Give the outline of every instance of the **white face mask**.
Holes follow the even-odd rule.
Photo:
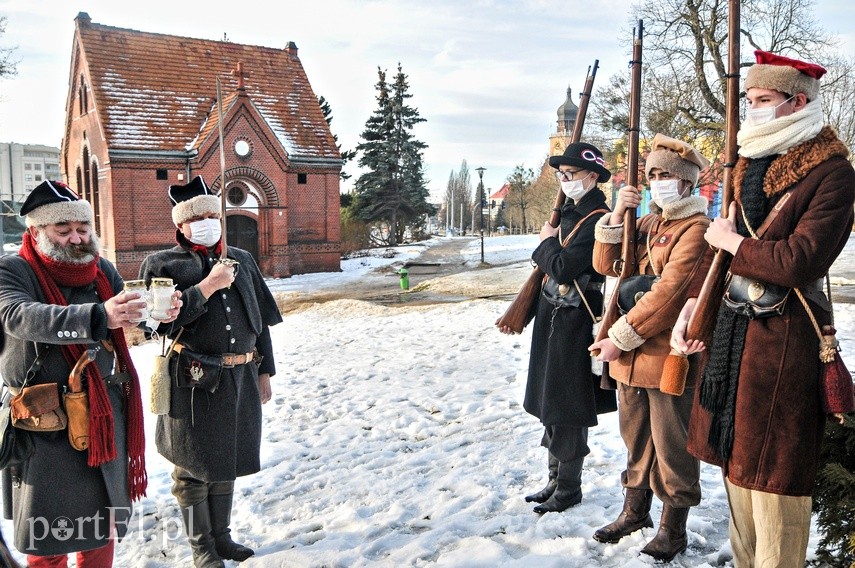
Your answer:
[[[588,188],[585,187],[585,181],[591,176],[586,176],[585,178],[577,180],[561,181],[561,188],[568,199],[573,199],[577,204],[582,197],[584,197],[593,186]]]
[[[214,246],[220,239],[221,235],[221,220],[213,218],[208,218],[189,223],[191,234],[188,240],[196,244],[208,247]]]
[[[748,109],[746,112],[745,123],[749,126],[756,126],[770,122],[776,118],[777,109],[781,106],[790,101],[793,97],[793,95],[781,103],[773,107],[765,107],[753,109]]]
[[[650,182],[651,198],[655,204],[661,208],[665,205],[681,200],[680,187],[680,180],[674,179],[656,180]]]

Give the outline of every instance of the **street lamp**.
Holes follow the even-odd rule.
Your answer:
[[[483,218],[483,209],[485,202],[483,179],[483,175],[486,168],[480,167],[475,169],[479,175],[480,212],[480,229],[481,251],[481,263],[484,264],[484,241]]]

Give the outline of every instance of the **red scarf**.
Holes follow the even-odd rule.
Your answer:
[[[98,257],[88,264],[76,264],[61,262],[42,254],[36,247],[29,231],[25,231],[19,254],[29,263],[38,279],[48,303],[63,306],[69,305],[58,286],[78,287],[90,284],[94,281],[98,298],[102,301],[108,300],[115,295],[108,279],[98,266]],[[132,380],[123,383],[125,403],[127,409],[126,440],[129,460],[128,475],[130,499],[134,501],[145,495],[147,483],[144,454],[145,447],[142,404],[138,376],[130,356],[123,329],[110,330],[112,341],[118,361],[118,371],[130,374]],[[90,414],[89,423],[90,444],[88,450],[88,465],[93,468],[117,458],[114,436],[114,418],[105,383],[97,365],[89,365],[84,369],[87,379]],[[61,351],[70,368],[74,366],[86,347],[81,344],[70,344],[61,346]]]

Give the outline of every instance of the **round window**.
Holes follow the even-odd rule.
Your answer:
[[[246,157],[250,154],[251,150],[250,144],[245,140],[239,140],[235,142],[234,147],[235,153],[240,157]]]
[[[242,205],[246,202],[247,198],[247,194],[243,187],[237,186],[231,186],[227,191],[226,196],[229,204],[236,207]]]

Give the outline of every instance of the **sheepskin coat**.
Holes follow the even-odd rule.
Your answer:
[[[689,451],[704,461],[721,466],[729,481],[740,487],[783,495],[809,496],[814,485],[825,421],[820,401],[818,338],[803,305],[791,294],[782,316],[750,320],[741,356],[735,406],[734,445],[729,459],[724,463],[708,442],[710,415],[695,400],[690,428]],[[792,189],[777,216],[759,240],[749,238],[742,241],[730,265],[731,273],[787,287],[806,287],[824,277],[844,247],[852,231],[855,196],[855,172],[847,158],[848,150],[831,128],[825,127],[815,138],[795,146],[772,162],[763,180],[763,193],[776,200]],[[740,158],[734,170],[734,196],[739,205],[744,175],[750,159]],[[821,325],[830,321],[830,314],[820,306],[809,301],[813,314]]]
[[[703,238],[710,221],[706,215],[707,201],[704,197],[690,196],[665,206],[661,212],[649,214],[638,220],[636,238],[637,274],[656,274],[660,278],[626,315],[621,316],[609,330],[609,337],[623,352],[618,359],[609,363],[609,374],[616,380],[630,386],[658,389],[665,359],[670,351],[669,343],[671,331],[680,311],[688,298],[697,296],[711,262],[713,254]],[[607,216],[596,225],[593,265],[597,271],[608,276],[618,276],[614,269],[614,261],[621,258],[623,225],[609,226]],[[687,388],[691,388],[698,375],[697,357],[692,357],[692,367]]]

